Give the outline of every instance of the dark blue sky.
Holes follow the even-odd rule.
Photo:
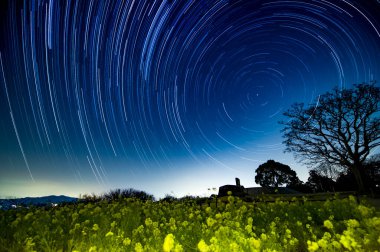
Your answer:
[[[278,121],[283,119],[282,114],[294,102],[312,103],[323,93],[335,86],[346,89],[357,83],[380,80],[380,4],[377,0],[355,1],[343,0],[295,1],[185,1],[110,1],[54,0],[24,1],[2,1],[1,12],[0,61],[0,196],[24,196],[58,194],[74,195],[103,192],[111,188],[131,187],[148,191],[159,197],[169,192],[177,196],[188,194],[206,195],[210,188],[234,182],[234,177],[240,177],[244,187],[254,186],[254,169],[270,158],[289,165],[306,181],[308,170],[294,161],[292,154],[284,154]]]

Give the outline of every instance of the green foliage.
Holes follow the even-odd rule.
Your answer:
[[[200,205],[193,199],[169,202],[163,201],[159,202],[143,201],[136,199],[126,199],[108,202],[84,203],[73,204],[49,209],[37,208],[0,211],[0,251],[308,251],[374,251],[380,247],[380,214],[370,207],[358,204],[353,196],[344,200],[337,198],[323,202],[310,202],[306,199],[293,203],[283,202],[279,199],[273,203],[247,203],[229,195],[226,201],[219,201],[217,205],[212,203]]]

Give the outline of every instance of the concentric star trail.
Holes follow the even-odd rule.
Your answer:
[[[37,184],[48,181],[73,185],[90,191],[97,187],[136,186],[154,193],[174,190],[184,193],[199,189],[196,178],[215,187],[221,185],[234,176],[243,176],[243,182],[253,183],[253,173],[262,160],[273,159],[295,166],[292,157],[282,153],[279,121],[284,111],[294,102],[309,103],[316,100],[320,94],[336,86],[343,88],[359,83],[380,80],[380,5],[377,1],[323,0],[317,1],[295,0],[288,1],[276,0],[265,1],[231,0],[132,1],[104,0],[38,0],[10,1],[2,3],[0,50],[1,72],[0,185],[1,190],[11,195],[13,181],[33,181]],[[216,175],[207,180],[205,173]],[[301,167],[295,169],[302,174]]]

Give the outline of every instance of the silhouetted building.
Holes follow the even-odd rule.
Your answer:
[[[220,197],[227,196],[229,191],[231,192],[233,196],[243,197],[244,196],[255,196],[265,194],[299,194],[301,193],[297,191],[286,187],[280,187],[276,188],[272,187],[271,188],[259,187],[244,188],[244,186],[241,186],[239,178],[235,178],[236,185],[226,185],[219,187],[218,197]]]

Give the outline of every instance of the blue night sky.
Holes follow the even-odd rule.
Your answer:
[[[254,186],[255,169],[270,158],[294,168],[302,181],[307,179],[308,169],[295,161],[292,153],[284,154],[279,121],[285,118],[281,114],[295,102],[314,103],[319,95],[335,87],[350,88],[353,84],[380,79],[380,3],[376,0],[294,0],[290,1],[274,0],[261,1],[251,0],[174,0],[170,1],[64,0],[22,0],[1,1],[0,58],[0,197],[60,194],[75,196],[86,193],[100,193],[117,188],[136,188],[162,197],[167,193],[178,197],[185,195],[210,195],[208,188],[234,183],[234,178],[238,176],[245,187]]]

